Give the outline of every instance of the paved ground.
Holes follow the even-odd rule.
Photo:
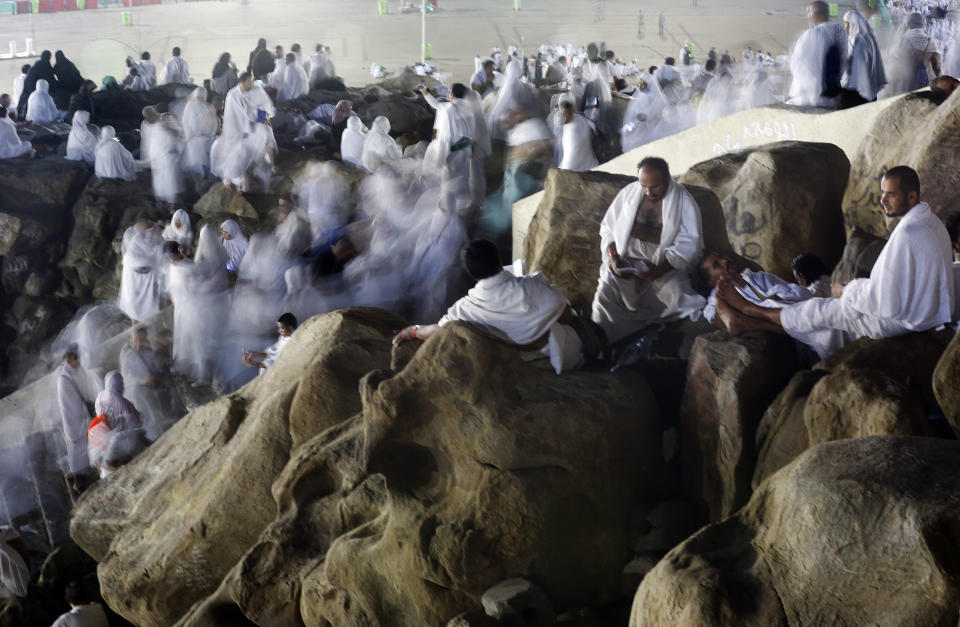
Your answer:
[[[230,51],[244,66],[258,36],[267,38],[271,45],[301,43],[306,51],[319,42],[332,46],[338,73],[354,86],[370,82],[369,65],[374,61],[392,70],[420,58],[420,16],[395,14],[399,0],[390,0],[391,15],[378,16],[375,0],[216,0],[133,8],[133,27],[122,27],[119,8],[36,15],[0,16],[0,51],[7,52],[8,40],[16,40],[22,49],[24,37],[33,36],[36,50],[62,48],[84,73],[98,81],[108,73],[122,78],[124,56],[149,49],[156,61],[164,61],[175,44],[181,47],[197,82],[208,76],[221,51]],[[645,65],[662,62],[663,55],[677,56],[683,40],[693,40],[701,57],[710,45],[736,52],[748,45],[778,52],[785,50],[804,26],[804,0],[789,0],[773,3],[756,0],[652,0],[641,2],[618,0],[522,0],[522,10],[514,13],[512,0],[440,0],[441,11],[427,16],[427,41],[432,44],[434,61],[442,70],[452,72],[455,80],[465,80],[472,71],[474,54],[486,54],[493,45],[525,44],[532,49],[544,42],[572,42],[604,41],[622,58],[638,58]],[[0,92],[9,91],[23,61],[0,60]],[[667,26],[664,39],[658,36],[658,15],[663,11]],[[644,13],[644,37],[638,37],[638,8]]]

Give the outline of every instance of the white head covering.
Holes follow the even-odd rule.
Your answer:
[[[248,240],[243,234],[238,224],[233,219],[229,219],[220,224],[220,229],[227,232],[230,236],[230,239],[221,238],[221,242],[228,256],[227,267],[230,272],[237,272],[248,248]]]
[[[197,265],[208,264],[214,264],[224,269],[229,260],[229,255],[221,242],[221,238],[215,228],[208,224],[201,228],[198,240],[197,250],[194,257],[194,261]]]
[[[505,113],[519,111],[524,113],[528,116],[537,116],[542,117],[542,112],[537,94],[531,86],[521,80],[523,69],[521,62],[513,60],[509,62],[506,67],[503,84],[498,93],[496,102],[488,114],[487,123],[490,138],[503,140],[506,136],[506,129],[502,122]]]
[[[376,171],[382,164],[396,161],[402,158],[402,151],[393,138],[389,136],[390,126],[389,119],[384,116],[378,116],[373,122],[370,130],[365,137],[362,159],[363,166],[370,172]]]
[[[173,213],[170,223],[163,229],[163,238],[167,241],[176,241],[181,247],[185,254],[189,254],[193,247],[193,232],[189,216],[185,210],[180,208]]]
[[[28,105],[26,119],[29,121],[39,123],[49,123],[57,120],[60,114],[52,98],[49,94],[49,83],[44,79],[39,79],[36,84],[36,90],[32,93],[28,99]]]
[[[119,431],[140,427],[140,415],[136,408],[123,396],[124,388],[124,382],[121,373],[115,369],[107,373],[104,382],[104,390],[98,394],[95,403],[95,414],[105,416],[111,430]]]
[[[137,168],[136,163],[132,155],[116,138],[116,132],[112,126],[107,125],[102,128],[100,141],[97,145],[95,153],[95,173],[98,178],[118,178],[129,181],[135,180]]]
[[[66,154],[66,160],[83,161],[93,165],[95,158],[95,151],[99,140],[94,133],[90,131],[88,127],[90,116],[88,111],[75,111],[72,121],[72,127],[68,139]]]
[[[355,115],[350,115],[347,120],[346,127],[341,137],[341,157],[343,161],[356,166],[362,165],[362,158],[366,134],[366,130],[360,119]]]
[[[21,156],[32,151],[32,144],[28,141],[23,141],[18,137],[16,126],[7,116],[0,119],[0,159],[12,158]]]
[[[623,119],[623,125],[620,130],[622,151],[626,152],[656,139],[656,130],[662,118],[664,110],[668,104],[661,90],[657,80],[649,73],[644,73],[641,78],[647,86],[646,90],[637,89],[631,98]]]

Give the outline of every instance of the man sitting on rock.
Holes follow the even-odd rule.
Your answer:
[[[499,254],[495,244],[487,240],[473,240],[463,252],[463,264],[466,271],[477,283],[464,297],[458,300],[436,324],[408,326],[394,337],[394,345],[414,339],[426,340],[441,327],[455,321],[470,322],[495,338],[526,350],[535,350],[549,356],[551,365],[557,373],[578,367],[583,362],[584,346],[577,329],[582,327],[583,321],[578,321],[561,290],[550,284],[540,272],[527,276],[517,276],[502,268]]]
[[[638,164],[639,180],[622,189],[608,209],[601,223],[600,233],[603,258],[598,285],[592,306],[592,320],[604,328],[610,341],[615,342],[640,329],[650,322],[698,316],[705,304],[705,299],[693,290],[688,272],[700,257],[703,249],[700,208],[688,191],[671,179],[668,164],[661,158],[647,157]]]
[[[101,604],[93,601],[87,594],[79,580],[72,580],[65,589],[65,599],[72,609],[62,614],[50,627],[108,627],[109,623]]]
[[[242,356],[243,362],[248,366],[260,369],[260,373],[274,364],[280,353],[292,336],[298,326],[298,322],[296,318],[293,314],[288,312],[281,315],[277,322],[277,329],[279,336],[278,340],[263,352],[244,352]]]
[[[732,285],[737,292],[748,301],[762,307],[779,308],[811,298],[812,293],[800,285],[787,282],[775,275],[762,271],[754,272],[748,268],[741,270],[732,259],[718,252],[712,252],[705,255],[698,268],[700,281],[715,288],[722,279]],[[724,328],[723,323],[716,315],[716,288],[710,294],[703,312],[704,319],[718,327]]]
[[[898,221],[867,279],[857,279],[845,285],[834,284],[834,298],[812,298],[783,309],[768,309],[749,302],[741,296],[729,280],[719,280],[717,288],[717,314],[733,336],[750,330],[765,330],[784,333],[809,345],[823,358],[834,352],[853,339],[866,336],[876,339],[931,329],[950,321],[954,310],[955,295],[950,238],[942,221],[933,214],[928,204],[919,201],[920,187],[917,172],[906,166],[897,166],[887,172],[881,180],[881,204],[888,219]]]

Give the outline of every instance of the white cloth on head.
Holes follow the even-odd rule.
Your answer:
[[[19,552],[10,545],[9,541],[17,539],[19,535],[8,527],[0,528],[0,599],[9,599],[26,596],[30,579],[29,567]]]
[[[83,161],[91,165],[95,163],[95,152],[99,139],[88,127],[90,115],[87,111],[77,110],[73,116],[71,130],[68,139],[65,159],[76,161]]]
[[[790,69],[793,79],[789,92],[791,105],[827,107],[836,105],[836,97],[823,96],[828,56],[834,55],[839,64],[838,71],[845,67],[848,47],[846,33],[841,24],[825,22],[809,28],[802,33],[795,46],[790,62]]]
[[[629,101],[620,131],[622,151],[626,152],[660,138],[664,136],[661,123],[664,111],[668,104],[661,90],[657,80],[646,72],[642,78],[648,89],[643,90],[638,88]]]
[[[580,352],[565,350],[567,344],[580,341],[575,333],[569,334],[556,322],[570,308],[562,291],[549,283],[541,273],[518,277],[504,270],[494,276],[479,280],[467,294],[452,305],[438,323],[441,327],[455,321],[469,322],[479,327],[488,334],[502,341],[522,346],[534,343],[548,335],[548,350],[553,349],[559,359],[551,359],[557,373],[576,366]],[[572,353],[576,359],[563,359],[563,355]]]
[[[228,275],[218,248],[222,249],[213,230],[205,226],[203,238],[197,252],[197,261],[185,259],[172,263],[168,272],[168,289],[174,308],[174,323],[173,356],[176,370],[186,375],[196,382],[207,382],[214,373],[224,321],[228,312]]]
[[[152,226],[143,232],[135,225],[126,230],[123,236],[121,245],[122,261],[122,276],[117,305],[127,316],[136,321],[143,321],[159,311],[162,299],[160,280],[163,264],[163,241],[160,229]]]
[[[182,254],[189,256],[193,251],[193,232],[189,216],[185,210],[181,208],[175,211],[172,216],[169,224],[164,227],[162,236],[165,241],[175,241],[180,245]]]
[[[362,166],[363,151],[367,132],[359,117],[352,114],[347,120],[346,128],[341,137],[341,144],[340,149],[342,161],[358,167]]]
[[[188,63],[181,57],[175,56],[167,61],[165,68],[165,84],[192,84],[193,80],[190,75]]]
[[[124,381],[122,375],[119,371],[113,370],[106,374],[104,381],[104,390],[97,395],[95,402],[95,413],[99,416],[104,416],[111,431],[117,432],[132,429],[138,429],[142,427],[139,411],[134,406],[123,394],[124,390]]]
[[[402,151],[397,143],[389,134],[390,122],[385,116],[376,116],[365,138],[362,159],[363,167],[373,173],[383,165],[395,162],[402,158]]]
[[[98,603],[93,603],[74,607],[70,611],[62,614],[50,627],[109,627],[109,623],[102,606]]]
[[[49,83],[44,79],[39,79],[36,83],[36,88],[34,92],[29,95],[26,117],[27,121],[43,124],[56,121],[60,118],[60,113],[49,93]]]
[[[812,298],[814,294],[808,289],[797,284],[788,282],[775,275],[762,271],[756,272],[746,269],[739,274],[747,285],[741,286],[734,285],[737,292],[748,301],[761,306],[771,308],[782,308],[788,305]],[[703,311],[703,318],[712,325],[716,317],[716,289],[710,293]]]
[[[148,88],[154,88],[157,84],[156,67],[150,60],[140,60],[139,65],[142,71],[140,75],[146,83]]]
[[[173,204],[182,190],[181,164],[184,147],[183,130],[176,118],[169,114],[163,114],[161,120],[151,126],[149,134],[148,153],[147,157],[150,164],[153,194],[156,198]]]
[[[229,219],[220,224],[220,229],[227,232],[231,239],[221,238],[221,243],[227,254],[227,269],[231,272],[236,273],[245,254],[248,246],[248,240],[243,234],[238,224],[233,219]]]
[[[189,172],[194,172],[202,175],[210,165],[210,151],[218,130],[218,120],[214,107],[207,102],[207,91],[202,88],[198,88],[192,92],[189,100],[184,109],[182,123],[186,145],[184,151],[182,169]]]
[[[93,399],[89,386],[82,380],[85,373],[73,368],[65,360],[59,368],[57,378],[57,399],[67,452],[67,464],[69,473],[84,472],[89,466],[87,451],[87,431],[92,417],[87,408],[87,402]]]
[[[32,150],[32,144],[28,141],[23,141],[18,137],[16,126],[8,117],[0,118],[0,159],[14,158],[29,154]]]
[[[661,319],[698,318],[705,304],[705,299],[693,290],[688,272],[702,255],[703,245],[700,209],[690,192],[671,179],[662,203],[662,229],[659,244],[641,242],[632,235],[638,209],[645,196],[639,181],[626,186],[612,202],[601,223],[600,231],[603,260],[600,267],[599,280],[592,307],[592,319],[604,328],[610,341],[614,342],[649,323]],[[653,267],[666,261],[672,268],[654,282],[631,277],[618,277],[611,272],[607,262],[608,246],[615,242],[617,251],[626,261]]]
[[[864,16],[858,10],[850,10],[844,16],[844,22],[849,25],[848,46],[848,61],[842,83],[846,89],[855,91],[868,101],[874,101],[887,82],[881,51],[874,33]]]
[[[577,171],[589,170],[599,164],[592,146],[593,132],[591,125],[582,115],[574,112],[572,121],[563,125],[562,136],[562,158],[559,168]]]
[[[15,109],[20,100],[23,90],[26,77],[26,74],[21,73],[15,78],[14,82],[12,104],[14,109]]]
[[[111,125],[102,127],[100,139],[95,151],[95,175],[99,178],[117,178],[129,181],[136,180],[138,166],[132,155],[116,138],[116,133]]]
[[[934,328],[952,320],[956,301],[956,289],[952,265],[952,249],[946,228],[926,203],[921,202],[909,210],[896,226],[874,265],[869,278],[853,280],[845,286],[841,298],[815,298],[781,311],[781,325],[789,335],[812,346],[822,358],[843,346],[846,341],[865,336],[875,339]]]
[[[308,77],[302,66],[296,63],[286,65],[283,75],[282,83],[278,89],[277,98],[278,101],[284,101],[293,100],[309,93],[310,86]]]

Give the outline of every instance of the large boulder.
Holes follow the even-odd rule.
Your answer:
[[[700,511],[701,517],[712,521],[723,519],[748,501],[751,489],[750,484],[756,457],[754,442],[757,428],[765,409],[787,383],[797,368],[796,352],[791,339],[786,336],[758,332],[732,337],[721,330],[696,338],[690,358],[680,417],[680,447],[683,485],[686,496]]]
[[[943,335],[935,332],[924,332],[877,340],[863,338],[853,342],[808,370],[798,372],[784,390],[765,412],[757,433],[758,458],[753,477],[754,487],[813,445],[833,440],[880,435],[929,435],[932,431],[924,417],[935,411],[932,384],[934,370],[946,343]]]
[[[214,591],[222,578],[253,544],[277,513],[270,488],[289,460],[294,442],[304,441],[351,416],[361,409],[357,385],[362,373],[389,366],[391,335],[405,321],[380,310],[347,310],[312,319],[301,326],[274,366],[241,390],[191,412],[128,466],[88,490],[74,508],[70,533],[77,543],[100,563],[99,574],[103,594],[112,607],[137,625],[173,625],[194,603]]]
[[[886,171],[897,165],[913,166],[920,176],[923,200],[929,203],[934,212],[943,217],[960,209],[960,201],[955,192],[960,180],[957,173],[960,165],[960,97],[952,97],[938,105],[925,94],[908,94],[883,110],[867,133],[852,160],[850,182],[842,203],[847,230],[857,227],[886,239],[890,235],[879,207],[881,178]]]
[[[845,241],[841,203],[851,165],[842,150],[833,144],[780,142],[725,155],[694,165],[680,179],[685,184],[709,188],[720,198],[726,221],[726,230],[735,251],[782,278],[792,280],[791,260],[799,253],[817,253],[830,268],[840,259]]]
[[[523,257],[530,272],[541,271],[556,285],[562,288],[576,310],[589,312],[598,279],[599,266],[602,261],[600,247],[599,224],[616,195],[627,185],[637,181],[636,177],[632,177],[596,171],[577,172],[551,168],[546,179],[543,198],[530,224],[523,250]],[[719,250],[738,258],[732,249],[724,227],[723,211],[716,196],[709,190],[694,186],[685,185],[700,206],[706,250]]]
[[[555,374],[527,363],[516,349],[490,339],[465,324],[453,324],[431,337],[400,372],[373,372],[361,381],[362,413],[301,445],[274,486],[279,514],[227,577],[217,592],[192,610],[183,625],[226,625],[242,616],[258,624],[309,625],[441,625],[463,612],[480,612],[484,592],[505,579],[519,576],[540,586],[557,612],[578,605],[602,605],[622,598],[622,570],[632,557],[627,524],[634,503],[656,499],[662,493],[661,427],[653,395],[641,375],[632,372]]]
[[[868,278],[876,261],[886,244],[886,239],[880,238],[865,231],[855,226],[849,236],[841,258],[831,274],[831,282],[845,284],[857,278]]]
[[[933,376],[933,386],[937,399],[942,410],[955,434],[960,438],[960,334],[955,334],[936,366]]]
[[[774,625],[954,625],[960,603],[960,563],[957,559],[960,532],[960,442],[931,438],[903,437],[874,437],[830,442],[814,447],[760,485],[746,507],[727,519],[704,528],[669,553],[642,581],[636,595],[630,621],[630,627],[671,625],[677,627],[709,625],[765,626]]]

